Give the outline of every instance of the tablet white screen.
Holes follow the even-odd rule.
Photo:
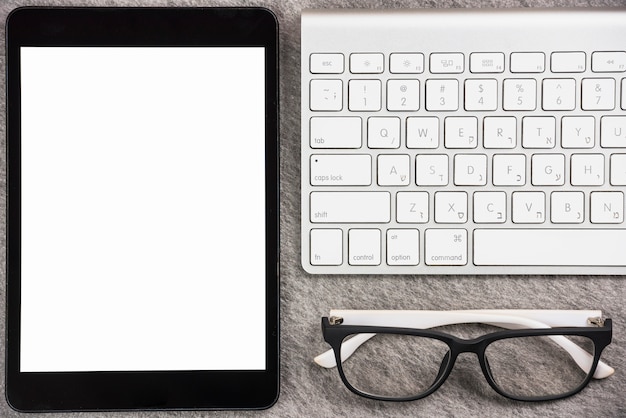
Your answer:
[[[264,48],[239,47],[189,48],[133,47],[21,47],[21,186],[22,190],[21,333],[20,372],[182,370],[263,370],[265,366],[265,122]]]

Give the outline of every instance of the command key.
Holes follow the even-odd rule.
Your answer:
[[[425,262],[429,265],[445,265],[454,266],[467,264],[467,230],[463,229],[427,229],[425,232]]]

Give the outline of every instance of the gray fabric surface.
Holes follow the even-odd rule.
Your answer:
[[[44,416],[133,417],[268,416],[283,417],[452,416],[626,417],[626,277],[468,277],[368,276],[352,277],[307,275],[300,266],[300,206],[299,151],[300,147],[299,76],[300,11],[304,8],[335,7],[363,7],[382,8],[405,7],[477,7],[626,6],[626,0],[553,1],[547,0],[435,1],[431,0],[415,1],[301,0],[276,1],[220,0],[216,1],[190,0],[119,0],[43,1],[1,1],[0,16],[3,22],[11,9],[25,5],[120,6],[267,6],[275,12],[280,23],[281,158],[281,397],[273,408],[260,412],[165,412],[50,414]],[[579,395],[562,401],[546,403],[523,403],[510,401],[496,394],[486,383],[474,356],[461,356],[447,382],[433,395],[420,401],[405,403],[385,403],[366,400],[350,393],[340,381],[336,370],[321,369],[312,362],[312,358],[328,348],[321,338],[319,321],[332,308],[371,309],[465,309],[474,308],[601,309],[614,318],[614,342],[605,351],[603,357],[617,372],[605,381],[594,381]],[[1,326],[0,333],[4,336],[5,274],[0,280]],[[2,166],[1,189],[6,190],[6,163],[4,152],[0,156]],[[20,416],[0,401],[0,417]],[[2,201],[1,233],[4,237],[6,202]],[[2,84],[4,89],[5,50],[0,55]],[[5,98],[2,94],[1,128],[5,131]],[[2,134],[0,140],[4,149],[6,136]],[[4,262],[4,247],[0,253]],[[1,351],[4,357],[4,338]]]

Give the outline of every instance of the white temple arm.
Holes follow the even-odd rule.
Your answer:
[[[454,310],[450,311],[402,310],[330,310],[330,316],[343,317],[343,324],[350,325],[362,325],[416,328],[428,328],[457,323],[468,323],[468,321],[456,322],[470,314],[475,315],[479,314],[533,319],[551,327],[583,327],[588,326],[587,319],[591,317],[600,317],[603,313],[599,310],[521,310]],[[514,324],[522,324],[516,318]]]
[[[544,328],[574,326],[588,326],[587,319],[591,317],[602,317],[602,312],[598,310],[477,310],[451,311],[382,311],[360,310],[331,310],[330,315],[343,318],[343,325],[357,325],[380,326],[425,329],[446,325],[466,323],[484,323],[510,329],[531,328]],[[562,347],[572,358],[583,371],[589,372],[593,362],[593,356],[567,338],[560,336],[550,336],[550,338]],[[342,362],[351,356],[359,346],[372,338],[376,334],[359,334],[342,343],[341,358]],[[337,366],[332,348],[314,359],[316,363],[325,368],[331,368]],[[614,373],[614,369],[600,360],[593,377],[597,379],[605,378]]]

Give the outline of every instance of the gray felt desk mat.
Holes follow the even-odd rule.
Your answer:
[[[300,32],[300,11],[305,8],[360,7],[386,8],[403,7],[473,7],[626,6],[626,0],[553,1],[549,0],[435,1],[431,0],[415,1],[301,0],[272,1],[222,0],[159,0],[9,1],[1,0],[0,19],[3,23],[10,10],[23,5],[122,6],[264,6],[274,10],[280,23],[281,183],[281,393],[278,403],[271,409],[259,412],[148,412],[57,414],[41,414],[47,417],[133,417],[269,416],[274,417],[457,416],[626,417],[626,277],[470,277],[368,276],[352,277],[307,275],[300,265]],[[476,358],[470,355],[461,356],[447,382],[434,394],[422,400],[408,403],[385,403],[367,400],[352,394],[345,389],[336,371],[320,369],[311,361],[314,356],[327,349],[320,332],[320,318],[331,308],[369,309],[468,309],[472,308],[601,309],[614,318],[614,341],[604,352],[603,357],[617,372],[606,380],[593,382],[580,394],[565,400],[548,403],[523,403],[510,401],[496,394],[484,380]],[[5,277],[0,279],[2,314],[0,335],[4,336]],[[1,128],[0,140],[5,148],[5,95],[2,93]],[[1,158],[2,200],[6,189],[6,160],[2,151]],[[0,417],[19,416],[4,402],[0,401]],[[0,57],[2,64],[2,91],[5,84],[5,53],[3,41]],[[6,202],[2,202],[0,229],[5,236]],[[3,263],[5,251],[2,247],[0,253]],[[1,353],[4,359],[4,338]]]

